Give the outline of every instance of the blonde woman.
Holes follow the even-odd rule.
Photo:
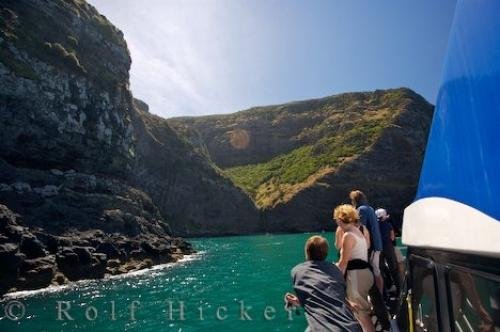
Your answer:
[[[371,305],[368,299],[368,294],[370,289],[374,283],[374,278],[368,260],[369,236],[368,232],[365,227],[362,232],[359,228],[359,216],[357,211],[352,205],[344,204],[335,208],[334,213],[334,218],[338,226],[336,237],[340,251],[340,258],[337,264],[341,272],[345,275],[347,299],[353,307],[355,315],[365,332],[370,332],[375,331],[370,315],[371,311]]]

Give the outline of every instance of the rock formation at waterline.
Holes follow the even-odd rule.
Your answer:
[[[0,246],[0,290],[38,288],[50,284],[85,278],[100,278],[107,274],[121,273],[153,264],[173,261],[192,252],[190,245],[172,235],[256,232],[258,225],[257,212],[250,199],[169,128],[165,121],[149,113],[145,104],[133,98],[128,86],[131,59],[122,33],[84,0],[7,0],[0,3],[0,194],[1,213]]]

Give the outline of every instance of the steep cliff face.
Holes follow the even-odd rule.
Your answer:
[[[416,191],[428,133],[432,117],[432,106],[426,103],[422,103],[419,99],[409,102],[404,108],[397,112],[388,126],[384,128],[380,135],[361,152],[343,161],[336,167],[325,172],[319,176],[308,186],[286,201],[279,202],[267,213],[267,218],[275,223],[270,223],[274,229],[278,229],[283,225],[288,225],[295,230],[301,231],[313,229],[332,229],[333,225],[331,218],[332,207],[342,202],[349,202],[347,196],[348,192],[354,189],[360,189],[366,193],[373,207],[384,207],[396,218],[402,217],[403,209],[413,201]]]
[[[172,216],[175,233],[194,235],[206,232],[229,233],[245,232],[252,229],[256,213],[246,195],[219,174],[206,159],[195,153],[190,145],[180,139],[164,120],[149,113],[146,103],[133,98],[128,88],[128,72],[131,60],[121,32],[83,0],[48,2],[34,1],[4,1],[1,9],[2,49],[0,65],[1,75],[0,118],[2,122],[0,156],[12,166],[48,170],[52,169],[75,170],[80,173],[117,178],[133,184],[154,197],[154,202],[164,216]],[[245,219],[237,214],[238,210],[250,217]],[[232,197],[234,204],[225,202]],[[221,226],[216,232],[212,226]]]
[[[347,192],[354,187],[364,190],[375,205],[384,205],[397,214],[413,198],[433,107],[408,89],[346,94],[321,99],[253,109],[229,115],[165,120],[149,113],[147,104],[134,98],[128,88],[130,58],[122,33],[83,0],[3,0],[0,7],[0,294],[12,288],[28,289],[85,278],[98,278],[175,260],[192,250],[188,243],[171,235],[205,235],[242,234],[266,231],[293,231],[331,228],[330,216],[332,207],[346,199]]]
[[[133,138],[133,129],[130,122],[130,99],[128,89],[128,72],[131,60],[121,33],[84,1],[14,1],[2,1],[0,28],[2,32],[0,58],[1,63],[0,100],[2,125],[0,155],[14,165],[49,169],[54,168],[77,169],[82,172],[121,175],[131,170],[134,157]]]
[[[386,206],[393,214],[400,214],[403,208],[411,202],[415,192],[433,110],[431,105],[410,89],[399,89],[361,93],[350,93],[319,99],[265,107],[260,107],[228,115],[169,119],[171,126],[211,159],[239,186],[246,191],[260,210],[268,231],[332,229],[331,210],[335,205],[346,200],[348,192],[355,188],[365,190],[374,205]]]
[[[138,155],[137,164],[131,176],[132,182],[149,193],[171,225],[176,234],[189,235],[204,235],[245,234],[257,232],[262,230],[257,210],[247,195],[240,189],[234,186],[232,182],[220,174],[213,164],[203,156],[194,150],[189,143],[178,139],[177,135],[169,126],[166,120],[154,115],[138,110],[133,116],[134,127],[137,140],[137,149]]]
[[[178,235],[221,234],[253,232],[258,228],[258,215],[252,203],[244,193],[216,171],[211,164],[171,130],[165,121],[148,113],[146,104],[133,98],[128,88],[130,58],[122,33],[83,0],[5,0],[0,3],[0,188],[1,220],[5,221],[0,226],[0,294],[12,287],[19,289],[42,287],[50,283],[83,278],[97,278],[159,263],[174,261],[192,250],[186,242],[172,237],[172,232]],[[2,269],[11,263],[13,271]]]

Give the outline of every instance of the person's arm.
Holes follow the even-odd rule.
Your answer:
[[[347,233],[344,235],[342,240],[343,244],[341,250],[339,262],[338,261],[337,265],[343,274],[345,274],[348,262],[349,261],[352,254],[352,251],[355,245],[355,240],[353,236]]]
[[[363,227],[363,234],[365,238],[366,244],[367,242],[367,246],[369,249],[371,245],[370,240],[370,233],[366,227]]]
[[[359,216],[359,222],[366,227],[370,227],[368,217],[367,211],[366,207],[362,206],[357,209]]]
[[[292,306],[300,306],[301,304],[299,298],[295,294],[288,292],[284,295],[285,306],[288,308]],[[299,278],[297,267],[296,267],[291,270],[291,275],[292,283],[294,286],[294,290],[297,283],[297,278]]]
[[[395,247],[397,246],[396,237],[396,232],[394,227],[391,222],[388,222],[388,224],[390,228],[390,239],[393,246]]]
[[[373,215],[368,219],[369,221],[369,230],[371,234],[373,242],[373,247],[374,251],[382,251],[382,242],[380,230],[379,223],[377,220],[376,216],[373,211]]]
[[[344,233],[341,227],[338,226],[336,230],[335,237],[335,246],[337,250],[340,250],[342,246],[342,240]]]

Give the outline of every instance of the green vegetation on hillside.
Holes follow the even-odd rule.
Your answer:
[[[61,61],[71,69],[72,69],[86,73],[86,68],[82,67],[78,58],[74,50],[69,51],[65,49],[63,45],[56,43],[45,42],[44,45],[54,58],[55,57],[61,59]]]
[[[237,186],[241,188],[251,197],[258,208],[271,209],[278,204],[288,202],[300,192],[322,182],[322,178],[337,171],[340,167],[353,161],[372,147],[389,127],[398,126],[400,115],[410,109],[432,110],[432,106],[414,92],[406,88],[386,90],[377,90],[372,92],[346,93],[322,98],[254,108],[230,114],[187,118],[170,119],[169,123],[180,136],[184,136],[189,142],[217,165]],[[244,132],[248,140],[242,147],[233,144],[232,137],[236,131]]]
[[[300,183],[305,182],[310,177],[326,169],[336,168],[346,159],[354,157],[359,154],[376,141],[387,123],[382,120],[374,120],[370,121],[360,121],[350,129],[338,132],[332,136],[321,139],[314,144],[306,145],[293,150],[291,152],[280,155],[264,163],[226,168],[225,173],[231,178],[233,182],[244,190],[251,196],[258,207],[272,206],[286,199],[288,194],[300,188]]]

